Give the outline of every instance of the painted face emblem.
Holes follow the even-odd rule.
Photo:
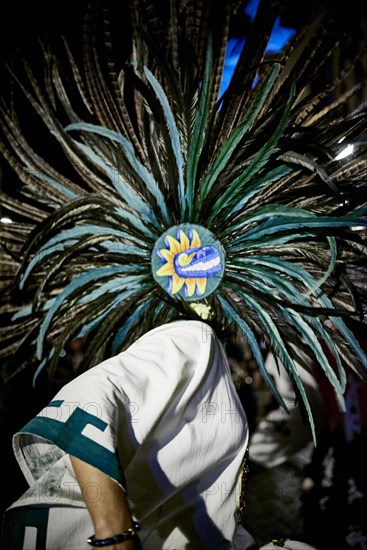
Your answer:
[[[171,295],[178,295],[187,300],[192,300],[205,297],[212,293],[218,285],[223,275],[224,267],[224,254],[221,246],[212,233],[202,227],[189,224],[184,224],[171,228],[158,239],[154,248],[152,259],[152,269],[155,280]]]

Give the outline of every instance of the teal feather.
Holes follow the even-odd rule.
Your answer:
[[[24,171],[46,182],[59,191],[65,196],[65,202],[69,200],[73,200],[78,196],[64,185],[52,178],[34,169],[29,168],[25,166]]]
[[[171,225],[172,221],[167,209],[167,206],[163,195],[157,183],[144,165],[142,165],[136,156],[133,145],[122,135],[114,131],[96,125],[84,123],[74,123],[69,125],[65,129],[65,131],[77,130],[97,134],[107,138],[120,144],[124,151],[127,159],[139,178],[144,182],[149,192],[153,195],[162,214],[166,224]]]
[[[135,228],[144,236],[146,240],[152,239],[156,241],[157,235],[146,226],[143,223],[136,215],[129,212],[125,210],[121,207],[114,207],[114,211],[118,217],[125,221],[127,221],[131,226]]]
[[[297,268],[295,265],[280,259],[273,258],[270,256],[262,256],[253,255],[236,258],[232,263],[228,262],[228,266],[230,269],[232,264],[234,266],[237,264],[243,267],[251,267],[252,266],[256,268],[260,265],[266,265],[278,269],[283,272],[292,277],[296,274]],[[337,256],[337,246],[334,238],[328,238],[331,253],[330,255],[329,266],[321,278],[313,283],[313,285],[304,296],[314,295],[317,289],[319,289],[329,278],[335,268]],[[299,281],[303,281],[304,275],[304,270],[300,270],[297,277]]]
[[[272,222],[279,219],[288,218],[291,220],[304,219],[317,219],[317,215],[305,209],[282,205],[272,204],[261,207],[257,207],[254,211],[250,211],[247,215],[245,213],[230,225],[235,230],[243,229],[251,224],[257,223],[264,220]],[[221,234],[225,236],[230,234],[230,228],[224,228]],[[244,236],[248,234],[249,230],[240,235]],[[257,225],[255,229],[261,226]]]
[[[105,318],[108,318],[109,314],[120,304],[125,300],[127,296],[125,292],[121,292],[123,293],[117,295],[112,298],[109,307],[102,313],[87,323],[82,326],[76,336],[76,338],[82,338],[86,336],[97,328]]]
[[[239,125],[233,130],[227,140],[220,149],[214,161],[209,168],[200,186],[200,197],[203,202],[206,198],[216,182],[219,175],[224,169],[234,152],[236,148],[246,133],[253,124],[265,103],[269,93],[275,82],[280,70],[279,64],[275,64],[269,77],[262,89],[255,98],[246,115]]]
[[[185,220],[186,210],[186,193],[184,175],[184,162],[182,154],[180,139],[178,128],[167,97],[162,87],[151,71],[146,67],[144,67],[144,73],[153,89],[163,109],[168,129],[172,142],[172,148],[176,161],[178,176],[178,190],[181,218]]]
[[[339,228],[361,226],[367,227],[367,221],[360,219],[325,217],[321,218],[311,217],[307,220],[303,219],[297,222],[292,219],[288,221],[284,220],[280,222],[276,219],[267,221],[254,228],[250,229],[239,237],[233,239],[233,246],[230,247],[234,252],[239,243],[244,247],[249,246],[253,246],[254,242],[259,243],[263,238],[287,231],[296,230],[297,232],[292,234],[292,241],[303,236],[301,230],[306,229],[310,235],[310,229],[318,229],[329,230],[335,228]]]
[[[328,279],[334,270],[336,265],[337,257],[337,247],[335,238],[331,237],[327,237],[330,247],[330,257],[329,266],[322,277],[317,281],[315,286],[310,289],[308,295],[315,294],[316,290],[322,286]]]
[[[361,363],[363,367],[367,368],[367,356],[361,346],[359,342],[351,330],[347,327],[342,318],[334,316],[330,316],[330,319],[334,325],[345,339],[346,341],[352,348],[354,353]],[[324,295],[318,299],[328,307],[333,307],[332,303],[327,296]],[[367,380],[367,376],[365,372],[359,370],[360,374],[363,375]]]
[[[283,341],[280,332],[268,313],[253,299],[247,295],[245,295],[241,292],[238,293],[250,307],[257,312],[262,322],[265,329],[270,337],[272,347],[286,369],[291,378],[295,383],[298,390],[301,396],[307,412],[314,442],[316,443],[316,432],[312,413],[306,393],[294,362],[289,354]]]
[[[53,245],[49,243],[42,247],[39,251],[29,262],[24,272],[20,277],[19,282],[19,288],[22,290],[29,276],[36,266],[48,256],[60,251],[62,248],[59,243]],[[72,246],[76,242],[75,239],[66,239],[63,244],[64,247]]]
[[[239,211],[265,187],[292,172],[291,168],[285,165],[282,165],[272,170],[269,170],[263,177],[257,178],[250,182],[242,192],[240,197],[238,199],[236,204],[231,210],[230,214],[233,214]]]
[[[311,290],[315,285],[315,281],[306,270],[298,266],[296,268],[286,265],[289,263],[277,259],[272,262],[268,260],[266,261],[260,258],[251,258],[254,264],[254,268],[256,268],[256,264],[264,263],[265,264],[275,264],[277,269],[285,269],[285,273],[290,274],[301,282]],[[340,333],[346,340],[361,363],[361,365],[367,366],[367,356],[351,330],[346,325],[340,317],[330,315],[330,319]],[[319,303],[329,309],[330,311],[335,310],[334,306],[329,298],[318,288],[315,295]],[[248,279],[249,284],[254,285],[254,280],[249,278]],[[261,276],[263,283],[265,280],[264,273]],[[260,289],[264,290],[265,286],[260,284]],[[364,373],[356,366],[357,370],[362,374]],[[291,298],[295,301],[296,290],[295,288],[295,295]],[[277,287],[279,290],[280,284],[278,281]]]
[[[94,251],[100,253],[102,249],[118,258],[129,254],[129,245],[119,243],[115,241],[105,241],[105,235],[98,236],[94,235],[86,238],[84,237],[71,246],[63,248],[61,248],[61,253],[53,256],[47,264],[47,271],[39,285],[34,300],[34,309],[39,309],[39,302],[46,286],[53,277],[62,270],[65,265],[74,258],[79,257],[83,252]],[[138,264],[123,263],[126,273],[131,272],[136,274],[144,268]],[[107,258],[112,262],[114,258]],[[135,248],[132,253],[134,253]]]
[[[275,279],[274,288],[278,289],[290,284],[288,281],[280,276],[277,271],[297,280],[306,288],[308,289],[302,296],[298,288],[292,285],[290,298],[294,300],[298,298],[301,300],[300,304],[310,303],[309,298],[312,292],[318,300],[323,299],[321,303],[331,310],[336,310],[330,301],[327,304],[323,301],[326,296],[319,287],[318,282],[309,272],[299,265],[291,263],[280,258],[253,255],[249,257],[236,258],[235,262],[243,269],[249,266],[249,272],[253,274],[258,271],[260,272],[260,277],[265,278],[265,271],[259,266],[264,266],[270,268],[267,272],[268,276]]]
[[[343,389],[341,384],[329,362],[325,355],[319,342],[318,337],[309,324],[300,314],[288,307],[287,312],[283,309],[286,318],[288,318],[290,322],[298,331],[301,338],[305,340],[309,347],[313,352],[318,364],[323,370],[332,385],[334,389],[340,406],[342,411],[345,412],[345,403],[343,397]]]
[[[97,246],[105,251],[105,252],[116,255],[116,262],[119,255],[122,261],[122,256],[138,256],[136,263],[132,263],[128,265],[124,265],[124,269],[128,270],[130,269],[133,271],[141,268],[145,268],[145,264],[140,264],[144,257],[146,261],[149,261],[149,257],[144,251],[140,251],[136,246],[130,245],[123,242],[110,240],[102,240]]]
[[[199,106],[197,111],[193,130],[187,157],[186,175],[187,181],[187,193],[188,215],[190,220],[194,204],[194,199],[196,192],[196,182],[198,165],[205,140],[205,135],[208,124],[210,102],[212,83],[213,60],[212,41],[211,36],[209,33],[206,49],[205,67],[202,85],[200,92],[200,99]]]
[[[109,227],[105,227],[91,224],[85,224],[69,229],[63,230],[57,235],[49,239],[49,241],[41,248],[41,254],[46,253],[48,248],[57,245],[69,246],[74,243],[76,238],[88,235],[106,235],[106,237],[110,237],[113,235],[119,238],[124,243],[128,240],[137,243],[134,245],[128,245],[130,254],[147,257],[147,250],[143,246],[144,244],[140,239],[129,233]]]
[[[134,273],[134,275],[125,276],[121,277],[111,278],[106,282],[101,284],[98,288],[94,290],[90,293],[81,297],[79,301],[80,304],[93,301],[106,293],[113,291],[115,293],[119,291],[123,292],[123,289],[128,285],[136,282],[141,284],[144,278],[140,273]],[[124,266],[119,266],[119,273],[131,273],[131,269],[129,265],[127,268]]]
[[[285,403],[273,381],[267,372],[262,353],[255,335],[251,328],[246,322],[235,310],[223,296],[218,295],[218,300],[220,303],[229,320],[236,323],[246,338],[262,375],[267,383],[274,396],[283,409],[288,412],[288,409]]]
[[[16,312],[11,316],[11,321],[13,322],[24,317],[27,317],[32,314],[33,309],[32,305],[28,305],[28,306],[23,307]],[[42,310],[47,311],[51,307],[55,300],[55,298],[51,298],[42,304]]]
[[[54,355],[55,351],[55,348],[52,348],[50,352],[45,356],[39,364],[33,376],[32,381],[32,385],[34,389],[36,387],[36,383],[39,376],[43,371]]]
[[[123,272],[123,267],[119,266],[110,266],[91,269],[77,277],[68,284],[63,291],[59,293],[55,301],[52,306],[48,311],[41,325],[37,342],[37,356],[41,359],[44,339],[47,331],[53,318],[59,309],[64,305],[66,300],[76,291],[81,289],[92,282],[95,283],[105,277],[110,277],[116,274]],[[131,285],[134,290],[140,280],[141,276],[130,276],[126,278],[126,283]]]
[[[231,276],[238,280],[239,284],[244,283],[248,285],[248,288],[252,288],[262,293],[267,293],[275,298],[282,295],[289,300],[289,304],[305,306],[312,304],[308,299],[308,293],[304,294],[300,293],[299,289],[281,275],[273,271],[265,270],[259,267],[259,264],[266,265],[272,265],[271,262],[266,262],[261,258],[250,258],[251,262],[246,262],[253,266],[246,277],[244,274]],[[306,317],[308,325],[313,326],[322,340],[326,343],[336,362],[340,379],[337,383],[340,395],[345,390],[346,384],[346,375],[344,370],[336,347],[327,332],[323,327],[320,320],[310,315]],[[287,262],[276,260],[277,269],[282,273],[293,276],[296,274],[298,279],[303,282],[302,269],[287,269]],[[307,285],[315,287],[315,282],[312,282],[312,277],[308,276]],[[284,307],[279,305],[283,312],[285,318],[289,318]],[[329,371],[329,375],[334,379],[334,374]],[[310,349],[312,349],[313,342],[310,341]],[[297,326],[291,321],[292,326]],[[240,294],[244,297],[244,291]]]
[[[79,331],[76,336],[76,338],[82,338],[86,336],[91,332],[95,330],[100,325],[102,321],[108,317],[112,310],[116,308],[125,301],[129,294],[125,292],[123,292],[115,296],[114,296],[109,307],[101,314],[97,317],[93,319],[88,323],[83,326]],[[114,349],[113,354],[116,350],[114,345]],[[125,324],[122,326],[125,327]],[[129,323],[129,321],[126,322]]]
[[[125,240],[127,238],[133,241],[140,242],[129,234],[118,230],[91,225],[79,226],[69,230],[62,231],[57,235],[49,240],[45,245],[40,248],[37,254],[29,263],[23,275],[21,275],[19,283],[19,288],[23,288],[26,281],[30,274],[37,265],[39,263],[56,252],[60,252],[72,246],[76,243],[76,238],[91,235],[106,235],[106,237],[113,235]],[[118,250],[118,248],[126,254],[149,258],[150,257],[146,250],[142,249],[137,246],[126,244],[123,240],[120,246],[118,242],[115,243],[115,250]],[[113,250],[113,245],[107,245],[107,249]]]
[[[105,311],[89,322],[83,325],[83,326],[76,335],[75,339],[83,338],[86,336],[98,327],[102,321],[106,318],[111,311],[116,305],[115,301],[113,301],[110,306]]]
[[[126,201],[133,210],[144,217],[145,220],[158,227],[160,226],[154,212],[147,202],[141,198],[121,175],[121,174],[106,162],[89,147],[74,140],[74,142],[81,151],[106,173],[110,181],[122,199]]]
[[[138,324],[151,306],[151,300],[147,299],[144,303],[140,304],[137,308],[128,319],[121,327],[118,331],[113,342],[112,349],[113,354],[117,353],[120,349],[125,338],[130,329]]]
[[[291,88],[290,95],[281,118],[277,127],[273,134],[254,156],[250,160],[248,165],[240,175],[231,182],[230,186],[224,191],[212,207],[213,213],[207,217],[209,224],[221,211],[225,207],[224,216],[227,211],[231,212],[241,198],[244,186],[251,180],[255,173],[259,173],[265,165],[282,135],[289,120],[291,108],[294,100],[295,92],[295,84]]]
[[[327,345],[328,349],[332,355],[334,361],[337,368],[337,372],[339,377],[340,384],[343,395],[346,389],[347,382],[347,378],[345,370],[343,366],[339,351],[332,338],[324,328],[320,320],[320,319],[310,316],[308,318],[308,323],[313,326],[320,336],[321,340]]]

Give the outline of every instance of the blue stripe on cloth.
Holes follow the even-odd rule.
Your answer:
[[[46,406],[49,407],[55,407],[57,408],[62,406],[60,405],[62,405],[64,401],[62,400],[55,400],[51,402]]]
[[[23,508],[17,509],[11,509],[6,511],[3,520],[3,527],[1,544],[1,548],[14,550],[27,548],[24,543],[25,541],[26,527],[33,527],[36,531],[36,546],[32,546],[36,550],[47,550],[46,544],[48,523],[49,509],[42,507],[27,509]]]
[[[81,433],[86,426],[90,424],[102,431],[109,425],[99,418],[77,407],[76,407],[66,422],[39,416],[35,417],[17,433],[36,435],[52,442],[67,453],[80,459],[99,469],[107,475],[114,479],[126,489],[126,484],[117,455],[93,440]],[[61,405],[64,401],[52,401],[49,406],[56,407]]]

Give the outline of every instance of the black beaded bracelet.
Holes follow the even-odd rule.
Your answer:
[[[132,527],[127,530],[126,532],[103,539],[95,539],[95,535],[93,535],[87,539],[88,544],[92,546],[99,547],[107,546],[120,543],[128,540],[132,539],[137,536],[137,533],[140,529],[140,525],[138,522],[134,522]]]

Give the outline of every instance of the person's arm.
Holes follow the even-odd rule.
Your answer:
[[[124,490],[113,480],[99,470],[76,457],[70,456],[70,458],[76,478],[81,488],[83,497],[94,526],[94,534],[96,539],[104,539],[127,531],[133,524],[133,520]],[[136,550],[141,548],[139,540],[132,539],[117,544],[106,546],[107,550]]]

